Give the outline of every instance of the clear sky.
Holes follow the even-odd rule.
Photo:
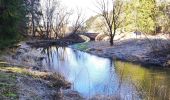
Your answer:
[[[94,11],[96,10],[95,1],[96,0],[61,0],[63,4],[69,8],[70,9],[74,9],[75,11],[78,7],[78,9],[82,9],[83,13],[85,16],[87,18],[93,15],[97,15],[96,14]]]

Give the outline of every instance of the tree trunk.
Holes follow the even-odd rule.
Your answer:
[[[110,34],[110,45],[113,46],[113,36],[114,35]]]
[[[34,38],[35,36],[35,29],[34,16],[34,0],[31,0],[31,8],[32,6],[31,12],[32,20],[31,18],[32,26],[32,33]]]
[[[35,28],[34,17],[32,17],[32,29],[33,37],[35,37]]]
[[[49,22],[47,22],[47,26],[46,35],[46,39],[50,38],[49,37]]]

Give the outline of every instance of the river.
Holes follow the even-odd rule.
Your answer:
[[[83,52],[71,49],[72,48],[66,47],[56,47],[52,46],[54,47],[44,48],[40,48],[41,52],[46,55],[46,57],[43,61],[43,65],[48,67],[46,68],[54,72],[58,72],[65,76],[68,81],[72,83],[72,85],[71,89],[77,91],[84,97],[89,98],[100,95],[109,96],[117,96],[120,98],[128,100],[137,99],[149,99],[166,100],[170,99],[170,71],[169,69],[157,68],[153,66],[141,66],[141,65],[124,62],[118,61],[113,60],[109,58],[104,58],[93,55]]]

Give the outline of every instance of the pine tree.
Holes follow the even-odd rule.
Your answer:
[[[0,36],[1,36],[0,38],[4,39],[5,38],[11,38],[9,39],[17,38],[19,35],[19,31],[20,33],[19,29],[20,23],[24,18],[25,16],[24,11],[25,7],[23,5],[23,0],[1,0],[0,3],[0,9],[2,9],[0,15]]]

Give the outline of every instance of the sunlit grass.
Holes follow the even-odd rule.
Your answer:
[[[58,88],[63,87],[67,87],[67,85],[69,85],[67,81],[65,81],[64,77],[63,77],[60,75],[56,73],[51,73],[38,71],[34,71],[28,68],[23,67],[19,67],[13,66],[7,63],[8,62],[2,62],[1,60],[0,65],[0,99],[2,98],[6,100],[10,100],[13,99],[11,100],[15,99],[14,100],[18,98],[16,83],[16,81],[18,77],[22,77],[25,76],[36,80],[37,79],[41,79],[49,81],[50,82],[47,82],[50,87],[54,87]]]
[[[9,97],[16,98],[17,96],[17,94],[12,92],[8,92],[4,94],[4,96]]]
[[[34,71],[32,71],[28,69],[20,67],[16,67],[12,66],[13,67],[0,67],[0,71],[9,72],[18,74],[23,75],[31,76],[36,78],[44,76],[48,74],[49,73],[44,72]]]
[[[86,42],[84,43],[80,43],[75,45],[75,48],[79,50],[85,51],[89,48],[87,47],[88,43]]]
[[[69,84],[66,80],[65,82],[65,78],[59,74],[57,73],[44,72],[32,70],[28,68],[21,67],[9,66],[5,65],[4,67],[4,64],[0,64],[0,71],[5,72],[11,73],[15,74],[19,76],[23,76],[24,75],[29,76],[33,78],[40,78],[46,80],[48,80],[52,82],[50,85],[50,86],[55,87],[59,87],[67,85],[69,85]],[[6,76],[0,75],[0,77],[2,77],[6,78]],[[12,76],[10,77],[14,77],[16,76]]]
[[[7,62],[0,61],[0,64],[7,64]]]

